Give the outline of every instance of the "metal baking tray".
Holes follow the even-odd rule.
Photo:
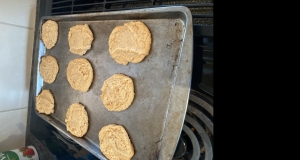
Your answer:
[[[33,65],[36,69],[33,75],[33,82],[36,86],[35,94],[31,94],[36,96],[40,93],[42,89],[50,89],[53,94],[55,101],[55,111],[52,115],[39,114],[36,110],[36,114],[100,159],[106,159],[101,152],[99,148],[99,143],[98,134],[101,128],[109,124],[118,124],[124,126],[136,151],[132,159],[172,159],[182,128],[185,117],[189,96],[191,79],[193,51],[193,41],[192,18],[189,8],[178,6],[174,7],[166,7],[110,12],[80,14],[56,16],[46,16],[41,18],[36,39],[35,55]],[[134,64],[130,63],[126,66],[116,63],[109,54],[108,41],[111,31],[117,26],[132,20],[140,20],[146,24],[150,31],[152,36],[152,43],[150,53],[141,63]],[[133,79],[135,90],[135,96],[132,104],[127,110],[119,112],[112,112],[107,110],[100,99],[101,89],[104,81],[115,73],[121,73],[131,77]],[[83,57],[89,60],[94,70],[94,79],[88,92],[83,93],[71,88],[66,77],[66,69],[69,62],[73,59]],[[89,119],[89,127],[87,132],[83,138],[77,138],[66,131],[65,120],[66,111],[70,105],[77,102],[83,104],[86,108]],[[91,49],[83,56],[75,55],[69,51],[68,38],[69,28],[78,24],[88,24],[93,33],[94,38]],[[59,67],[59,71],[55,81],[51,84],[44,83],[39,73],[39,65],[42,55],[52,55],[57,59]],[[55,20],[58,24],[58,39],[56,45],[50,50],[46,49],[40,37],[42,24],[48,19]]]

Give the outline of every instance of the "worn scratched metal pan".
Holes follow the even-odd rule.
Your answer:
[[[114,123],[124,126],[130,137],[135,149],[135,154],[133,159],[172,159],[182,128],[186,112],[188,101],[190,88],[192,65],[192,57],[193,37],[191,13],[188,8],[177,6],[175,7],[165,7],[111,12],[42,17],[39,24],[38,33],[41,34],[41,27],[44,22],[49,19],[54,20],[58,23],[59,29],[58,39],[56,45],[50,50],[46,49],[39,36],[36,37],[36,41],[33,66],[36,74],[32,74],[32,80],[36,87],[35,91],[30,98],[34,99],[43,89],[50,89],[54,96],[55,102],[55,112],[50,115],[35,113],[60,131],[96,156],[101,159],[106,159],[101,152],[99,148],[99,144],[98,133],[103,126]],[[110,56],[108,49],[108,42],[109,36],[113,28],[124,23],[133,20],[140,20],[146,24],[151,32],[152,36],[152,44],[150,54],[140,63],[135,64],[130,63],[126,66],[116,63]],[[69,28],[77,24],[88,24],[94,35],[92,46],[83,57],[89,60],[94,70],[94,79],[89,91],[84,94],[71,88],[66,77],[66,69],[69,62],[74,59],[81,56],[69,53],[68,38]],[[121,73],[125,74],[133,79],[135,90],[135,97],[132,104],[127,110],[120,112],[110,112],[104,106],[100,98],[101,90],[104,81],[115,73]],[[76,138],[66,131],[65,122],[64,123],[66,112],[68,107],[75,102],[79,102],[86,106],[89,118],[89,129],[85,136],[81,138]],[[57,60],[60,68],[56,79],[51,85],[44,82],[39,73],[39,65],[41,57],[45,55],[53,55]]]

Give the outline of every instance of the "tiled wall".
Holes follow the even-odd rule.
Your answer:
[[[0,152],[17,148],[25,145],[25,140],[27,116],[28,100],[30,80],[31,64],[33,48],[34,33],[36,5],[36,0],[0,0],[0,75]]]

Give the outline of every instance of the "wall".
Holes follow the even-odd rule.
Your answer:
[[[26,124],[27,118],[28,100],[30,80],[31,65],[33,48],[34,32],[36,8],[36,0],[0,0],[0,75],[0,152],[17,148],[25,145]]]

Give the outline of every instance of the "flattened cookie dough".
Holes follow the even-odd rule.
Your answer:
[[[57,42],[58,32],[58,25],[55,21],[49,20],[47,20],[42,26],[42,33],[41,38],[42,36],[42,40],[47,49],[50,49],[55,46],[56,42]]]
[[[87,59],[83,58],[77,58],[69,62],[67,69],[67,78],[69,83],[73,89],[78,90],[82,92],[87,92],[93,80],[93,69],[91,65]]]
[[[112,124],[105,126],[101,129],[99,133],[100,149],[103,154],[110,160],[129,160],[133,157],[134,153],[134,148],[126,131],[124,127],[120,125]]]
[[[42,90],[42,91],[36,98],[36,110],[40,113],[44,113],[48,115],[52,113],[54,113],[54,100],[53,96],[50,91],[51,90]]]
[[[77,137],[81,137],[86,134],[86,133],[88,129],[88,116],[84,106],[78,103],[73,103],[68,109],[66,115],[66,119],[65,119],[67,130],[68,131],[73,135]]]
[[[151,34],[148,28],[143,22],[139,21],[132,21],[130,22],[124,23],[124,25],[115,27],[110,35],[109,40],[109,51],[111,56],[116,62],[120,64],[126,65],[129,63],[127,62],[138,63],[140,62],[149,54],[151,46]]]
[[[71,27],[69,32],[68,35],[68,41],[70,49],[70,52],[75,53],[73,54],[83,55],[87,52],[86,51],[90,49],[91,47],[92,42],[94,38],[93,39],[93,34],[88,25],[86,24],[82,25],[78,25]]]
[[[41,60],[40,67],[39,72],[40,70],[40,74],[44,81],[50,84],[54,82],[56,78],[57,74],[59,70],[59,67],[56,59],[52,56],[43,56]]]
[[[131,78],[125,75],[121,74],[115,74],[112,76],[103,82],[104,83],[101,89],[102,93],[100,96],[105,107],[110,111],[121,111],[127,109],[131,104],[134,98],[135,93],[134,92],[134,87],[133,82]]]

